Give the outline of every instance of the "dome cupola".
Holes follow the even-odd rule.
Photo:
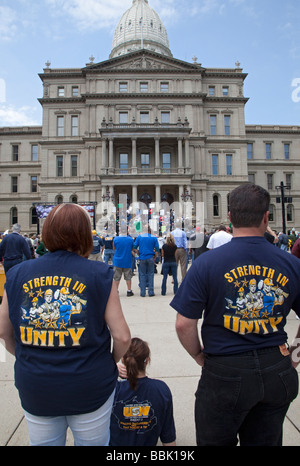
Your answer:
[[[133,0],[132,6],[123,15],[115,31],[113,41],[113,48],[109,58],[114,58],[137,50],[144,49],[172,57],[172,54],[169,48],[169,42],[167,32],[159,16],[148,4],[148,0]]]

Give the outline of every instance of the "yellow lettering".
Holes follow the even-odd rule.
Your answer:
[[[27,284],[25,284],[27,283],[23,284],[23,288],[26,293],[29,292],[29,289]]]
[[[59,346],[65,346],[65,344],[64,337],[69,335],[70,334],[66,331],[56,331],[54,335],[59,337]]]
[[[253,329],[253,321],[240,320],[240,334],[245,335],[247,333],[252,333]]]
[[[86,328],[79,328],[76,334],[76,330],[74,328],[70,328],[69,331],[71,337],[73,342],[73,346],[79,346],[80,342],[79,342],[82,335],[85,329]]]
[[[231,277],[229,273],[228,273],[224,275],[226,276],[225,277],[229,283],[232,283],[233,282],[233,278]]]
[[[34,286],[35,288],[39,288],[40,287],[40,283],[39,278],[35,278],[34,281]]]
[[[42,331],[34,330],[33,333],[33,343],[35,346],[39,346],[39,341],[41,342],[40,346],[46,346],[46,343],[47,331]]]
[[[20,330],[21,340],[23,344],[28,344],[28,345],[32,344],[32,328],[30,328],[22,327],[21,325]],[[26,332],[27,334],[27,339],[26,336]],[[27,329],[27,333],[26,331]]]

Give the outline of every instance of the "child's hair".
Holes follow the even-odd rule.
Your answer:
[[[144,341],[139,338],[132,338],[130,346],[123,358],[124,364],[126,367],[127,372],[127,376],[130,386],[132,390],[137,390],[138,374],[139,372],[143,372],[145,369],[146,360],[150,357],[150,350],[148,344]]]

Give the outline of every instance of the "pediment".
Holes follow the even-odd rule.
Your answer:
[[[188,72],[188,71],[192,72],[204,70],[199,64],[193,64],[169,57],[153,52],[149,52],[145,50],[131,53],[96,64],[88,65],[85,69],[86,72],[99,72],[124,70],[133,71],[139,71],[143,70],[148,71],[153,71]]]

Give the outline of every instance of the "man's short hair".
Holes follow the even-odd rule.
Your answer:
[[[12,231],[17,232],[19,233],[21,230],[21,226],[18,224],[14,224],[12,228]]]
[[[236,188],[230,193],[229,202],[231,222],[235,228],[248,227],[259,227],[262,221],[264,214],[269,210],[270,200],[270,195],[265,189],[257,185],[250,183],[246,183]]]

